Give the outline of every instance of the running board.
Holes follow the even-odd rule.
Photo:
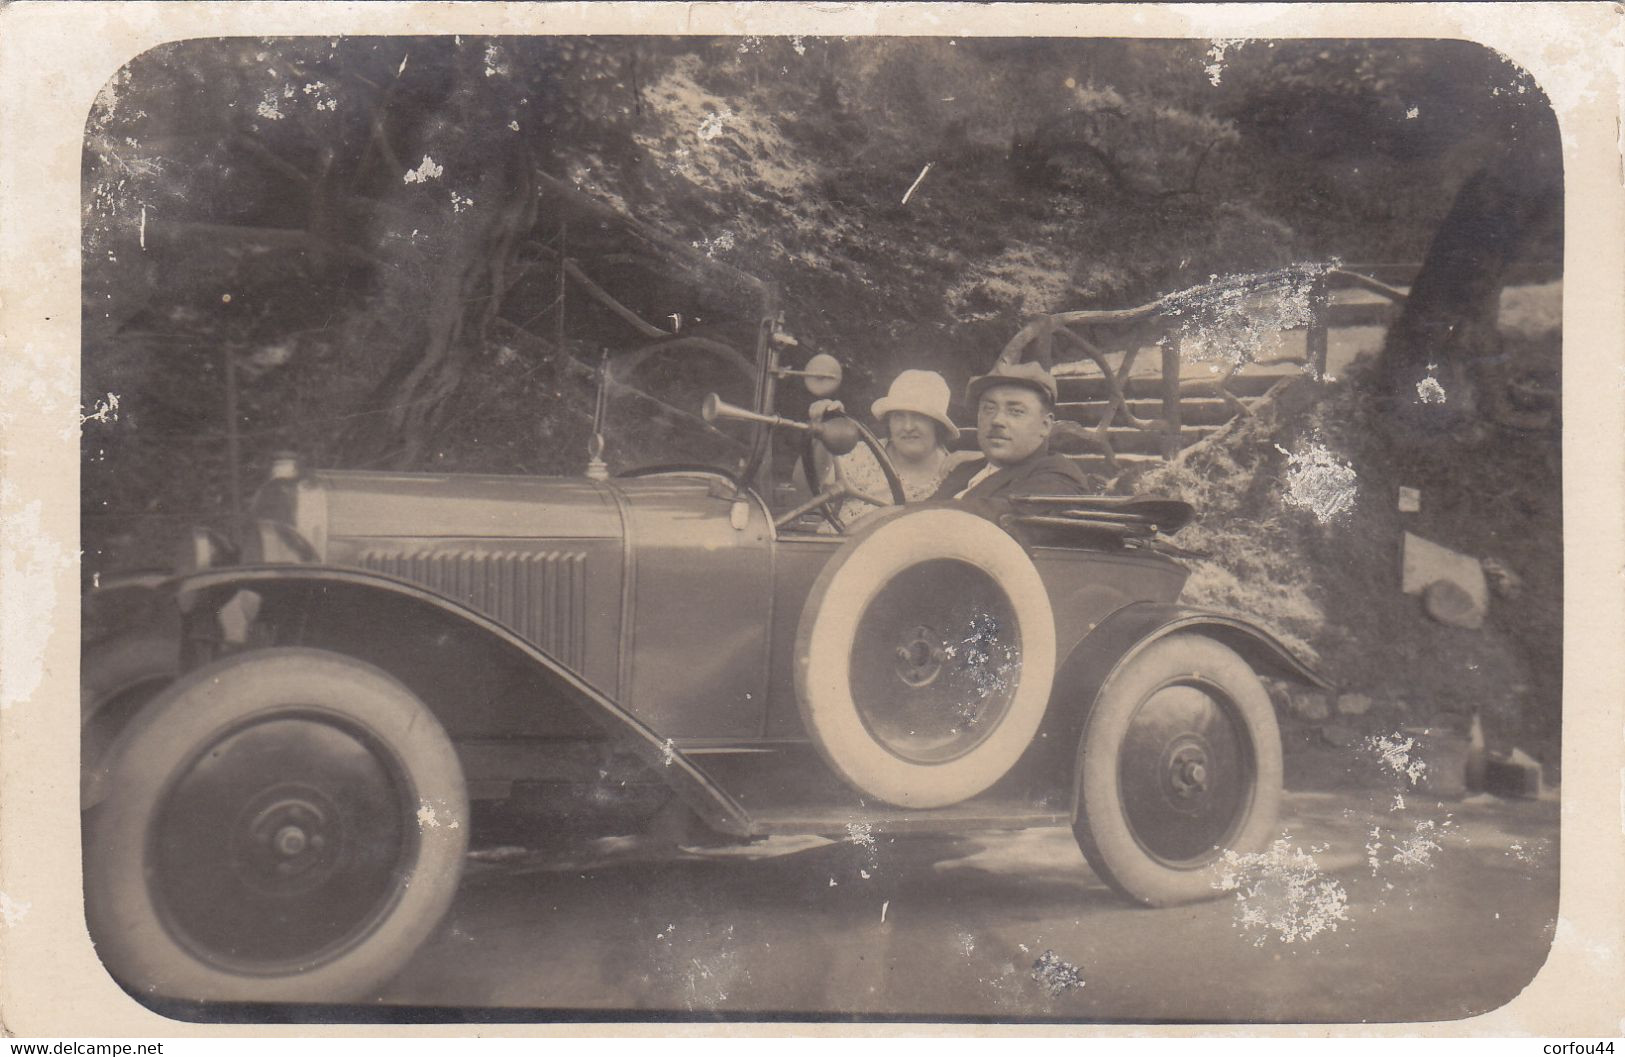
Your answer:
[[[812,835],[853,840],[881,834],[927,833],[993,829],[1010,830],[1065,826],[1071,823],[1070,813],[1038,812],[1028,802],[977,799],[948,807],[932,809],[907,809],[884,805],[845,810],[834,808],[827,810],[769,810],[749,815],[748,836]]]
[[[742,836],[814,835],[852,840],[873,833],[920,833],[990,829],[1016,829],[1070,825],[1071,816],[1070,778],[1052,774],[1048,782],[1033,772],[1048,770],[1018,766],[981,796],[941,808],[907,808],[876,801],[853,788],[831,772],[809,743],[778,744],[769,752],[703,754],[699,760],[709,779],[741,808]]]

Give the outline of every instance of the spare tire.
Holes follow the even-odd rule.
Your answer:
[[[949,805],[980,794],[1004,776],[1028,748],[1047,708],[1055,666],[1054,620],[1044,583],[1022,547],[996,524],[956,507],[894,509],[871,519],[827,564],[804,603],[798,630],[795,679],[798,704],[806,729],[830,767],[860,791],[897,806],[924,808]]]

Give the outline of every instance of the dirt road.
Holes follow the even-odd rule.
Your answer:
[[[602,839],[562,850],[488,849],[476,856],[447,924],[379,998],[387,1003],[512,1009],[516,1019],[599,1018],[612,1009],[682,1016],[879,1016],[1138,1021],[1395,1021],[1453,1019],[1494,1008],[1518,994],[1544,961],[1557,915],[1557,805],[1554,801],[1437,800],[1369,789],[1287,794],[1282,842],[1267,856],[1232,869],[1239,887],[1199,906],[1154,911],[1126,905],[1088,871],[1067,830],[843,841],[784,838],[745,848],[684,852],[629,838]]]

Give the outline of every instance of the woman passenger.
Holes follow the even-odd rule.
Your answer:
[[[959,460],[951,450],[959,430],[948,415],[950,389],[942,376],[930,370],[905,370],[893,382],[887,395],[875,401],[870,409],[881,426],[881,443],[898,475],[907,503],[929,499]],[[890,490],[880,464],[866,445],[861,444],[835,461],[846,484],[862,496],[845,499],[838,514],[845,524],[892,502]],[[838,401],[817,401],[808,412],[815,423],[831,412],[843,410]],[[821,465],[826,482],[833,476]]]

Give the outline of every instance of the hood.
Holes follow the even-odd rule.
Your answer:
[[[327,539],[396,537],[614,539],[622,535],[621,516],[608,485],[584,479],[491,475],[316,471],[300,483],[301,499],[313,500],[322,508],[320,517],[305,521],[321,539],[310,539],[320,554]]]

